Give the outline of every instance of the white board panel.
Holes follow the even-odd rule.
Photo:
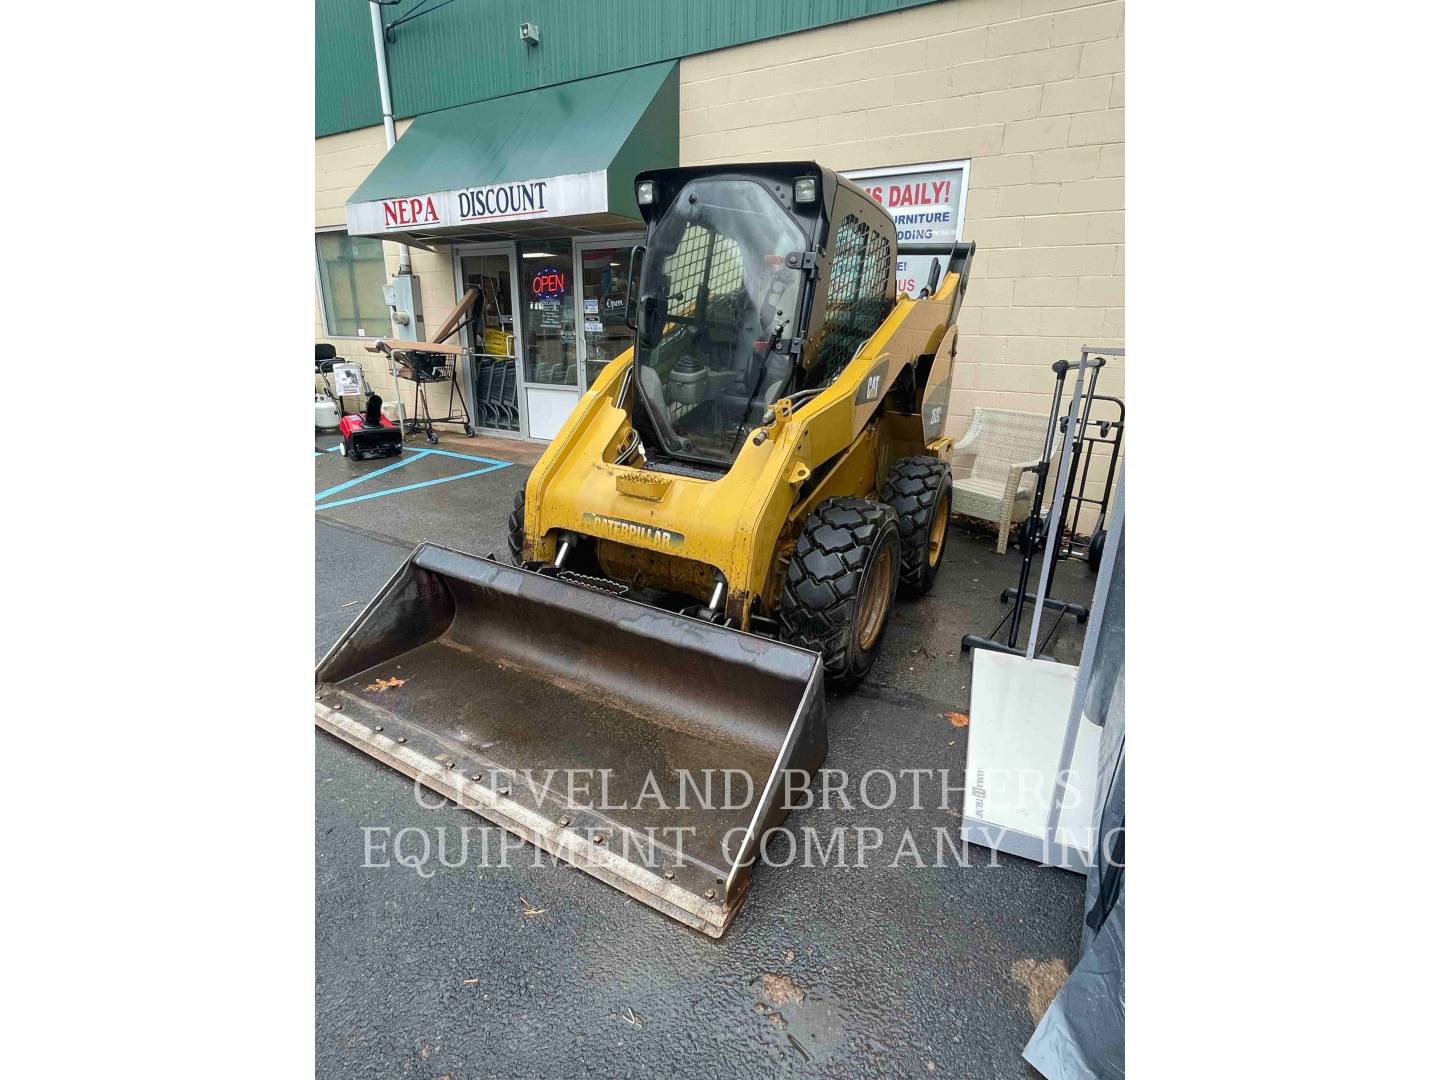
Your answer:
[[[526,387],[528,412],[529,436],[538,439],[553,439],[579,400],[580,395],[578,390]]]
[[[974,650],[974,679],[967,750],[964,818],[996,833],[990,846],[1015,851],[1043,844],[1077,675],[1075,666],[984,650]],[[1063,802],[1057,839],[1086,853],[1090,850],[1095,776],[1100,728],[1082,721],[1071,769],[1069,788]],[[1005,842],[999,834],[1009,831],[1020,835]]]
[[[1057,842],[1076,849],[1088,858],[1093,852],[1095,837],[1096,780],[1099,774],[1099,751],[1103,729],[1082,714],[1070,767],[1070,775],[1057,824],[1055,838]]]

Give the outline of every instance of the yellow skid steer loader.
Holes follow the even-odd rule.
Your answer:
[[[639,174],[635,191],[646,225],[645,243],[631,254],[629,289],[635,344],[597,376],[517,494],[508,529],[511,564],[422,543],[317,667],[316,724],[514,833],[691,926],[718,938],[737,911],[766,832],[786,817],[785,791],[802,787],[827,755],[823,688],[853,686],[871,670],[896,596],[918,597],[931,587],[944,554],[950,505],[950,440],[942,431],[955,346],[954,322],[965,288],[974,245],[904,248],[903,255],[935,259],[920,299],[896,298],[897,233],[893,220],[855,184],[810,161],[665,169]]]

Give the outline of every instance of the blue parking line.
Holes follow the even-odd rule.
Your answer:
[[[333,508],[394,494],[423,488],[490,473],[511,466],[511,462],[495,462],[484,468],[403,486],[369,493],[316,506],[317,510]],[[419,451],[422,455],[426,453],[438,453],[435,451]],[[377,475],[386,469],[368,475]],[[340,487],[349,487],[349,483]],[[331,492],[322,492],[325,496]]]
[[[428,454],[453,458],[461,460],[472,461],[488,464],[511,464],[507,461],[436,448],[420,448],[404,446],[403,450],[408,453]],[[341,450],[341,444],[337,444],[322,451],[316,451],[316,456]]]
[[[376,477],[403,467],[432,453],[429,449],[417,451],[415,457],[406,457],[402,456],[395,462],[387,466],[372,471],[316,493],[314,500],[318,501]]]
[[[491,458],[435,448],[428,448],[425,452],[435,455],[470,461],[473,461],[496,465],[507,465],[511,462]]]

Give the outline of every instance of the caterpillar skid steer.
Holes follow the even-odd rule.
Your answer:
[[[317,667],[316,724],[523,838],[694,928],[718,938],[736,913],[767,830],[785,819],[787,792],[802,788],[827,755],[823,686],[846,687],[864,679],[879,651],[895,597],[918,597],[932,586],[944,552],[950,504],[949,438],[942,433],[957,319],[974,245],[899,248],[894,221],[855,184],[812,162],[678,168],[641,173],[635,186],[647,233],[629,265],[633,347],[601,370],[517,494],[509,525],[510,564],[422,543]],[[896,263],[901,254],[934,258],[921,298],[897,297]]]

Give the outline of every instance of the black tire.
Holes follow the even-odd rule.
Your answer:
[[[889,505],[858,498],[844,497],[827,499],[806,519],[790,562],[776,613],[784,640],[821,653],[827,682],[833,688],[850,688],[863,680],[872,666],[887,628],[899,579],[901,561],[899,528],[895,509]],[[883,603],[883,609],[877,613],[867,602]]]
[[[438,436],[432,431],[427,431],[426,436],[427,442],[433,445],[438,443]]]
[[[341,448],[342,456],[349,458],[353,458],[353,453],[348,435],[347,437],[342,437]]]
[[[525,489],[523,485],[517,492],[514,500],[513,507],[508,519],[508,534],[507,539],[510,558],[513,565],[519,566],[522,562],[524,537],[524,521]]]
[[[938,573],[947,542],[952,491],[950,464],[935,457],[918,456],[901,459],[893,466],[881,490],[880,499],[897,511],[900,543],[901,563],[898,592],[904,598],[918,598],[930,590]],[[938,538],[933,534],[938,527]]]
[[[1089,568],[1092,572],[1098,572],[1103,555],[1107,535],[1105,529],[1097,527],[1092,535],[1087,552],[1087,560]]]
[[[469,422],[465,423],[463,428],[465,436],[468,438],[474,437],[475,433],[475,429]]]
[[[1043,549],[1049,528],[1050,510],[1045,510],[1042,514],[1038,530],[1035,537],[1036,550],[1035,554],[1039,554]],[[1023,552],[1027,535],[1031,530],[1031,518],[1027,516],[1021,524],[1017,534],[1020,548]]]

